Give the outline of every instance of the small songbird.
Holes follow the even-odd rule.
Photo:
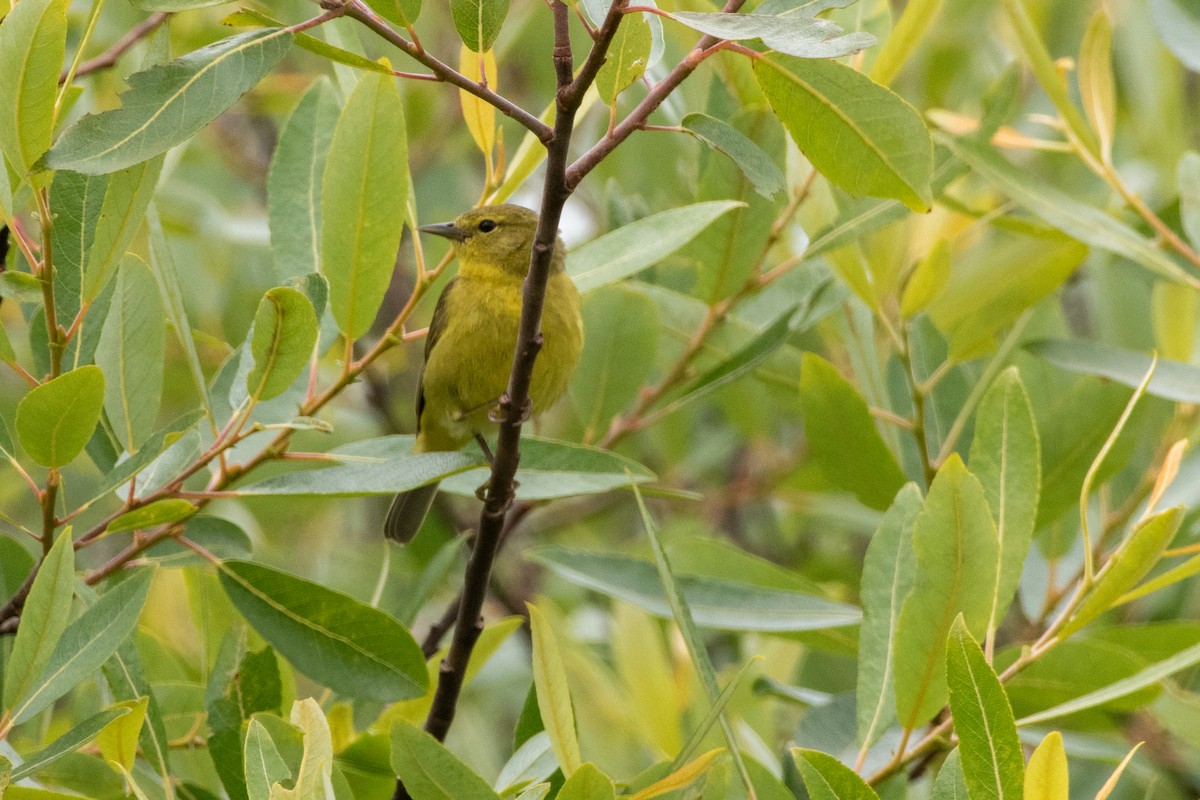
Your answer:
[[[529,268],[538,217],[533,211],[514,205],[494,205],[468,211],[449,223],[422,226],[418,230],[450,239],[459,262],[458,275],[446,285],[436,305],[425,346],[425,361],[420,376],[416,404],[418,434],[413,452],[454,451],[497,427],[489,418],[508,385],[518,333],[524,280]],[[533,413],[545,411],[564,395],[584,345],[579,293],[565,270],[565,246],[557,239],[541,320],[543,345],[535,363],[530,392]],[[436,482],[395,496],[383,526],[388,538],[407,543],[418,532],[437,491]]]

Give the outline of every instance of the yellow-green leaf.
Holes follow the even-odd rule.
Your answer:
[[[951,264],[949,243],[947,239],[940,238],[926,256],[919,261],[904,287],[901,298],[901,316],[908,318],[923,310],[928,304],[934,300],[950,278]]]
[[[1026,768],[1023,800],[1069,800],[1069,785],[1068,766],[1061,734],[1053,730],[1045,737],[1032,754]]]
[[[613,104],[617,96],[641,77],[645,71],[650,53],[652,42],[650,27],[640,14],[627,14],[623,19],[609,49],[606,60],[597,75],[595,83],[602,99],[609,105]]]
[[[60,72],[63,66],[67,32],[67,0],[22,0],[13,7],[0,25],[0,89],[0,148],[20,177],[24,177],[51,145],[54,120],[54,106]],[[0,180],[7,182],[7,171],[0,166]]]
[[[495,107],[469,92],[459,89],[459,97],[465,122],[474,142],[490,161],[496,142],[496,114]],[[487,87],[494,91],[499,90],[497,67],[494,53],[491,49],[479,54],[463,44],[460,51],[460,72],[472,81],[478,82],[485,76]]]
[[[105,760],[116,764],[126,771],[132,770],[137,753],[138,739],[145,719],[149,698],[144,696],[136,700],[125,701],[115,704],[109,708],[127,708],[130,712],[117,718],[97,735],[97,742],[102,756]]]
[[[66,373],[31,390],[18,404],[16,416],[16,428],[19,439],[27,454],[38,464],[48,467],[60,467],[70,462],[83,450],[98,423],[104,402],[105,390],[105,379],[100,367],[89,365]]]
[[[1101,7],[1093,15],[1085,32],[1080,51],[1079,72],[1079,89],[1084,112],[1098,139],[1101,157],[1106,161],[1110,160],[1115,121],[1115,94],[1112,64],[1112,22],[1106,9]]]
[[[574,717],[565,670],[554,633],[539,609],[532,604],[528,604],[533,644],[533,670],[539,711],[556,757],[565,776],[569,777],[582,765],[582,759],[575,729]]]

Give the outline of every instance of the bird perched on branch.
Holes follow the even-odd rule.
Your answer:
[[[538,220],[536,213],[515,205],[492,205],[468,211],[451,222],[419,227],[420,231],[451,239],[459,264],[458,275],[445,286],[436,306],[425,345],[425,362],[420,375],[416,406],[418,431],[414,452],[455,451],[475,438],[488,453],[484,434],[496,427],[491,417],[508,385],[518,333],[524,280],[529,268]],[[549,408],[565,393],[584,344],[579,294],[565,270],[565,246],[557,239],[541,319],[543,345],[535,364],[530,391],[532,410],[537,414]],[[388,538],[407,543],[418,532],[438,489],[437,482],[396,495],[383,526]]]

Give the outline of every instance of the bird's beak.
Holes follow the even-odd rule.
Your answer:
[[[467,233],[452,222],[447,222],[421,226],[418,229],[419,231],[432,234],[446,238],[456,242],[463,242],[467,237]]]

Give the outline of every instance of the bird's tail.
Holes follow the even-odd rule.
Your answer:
[[[434,482],[396,495],[387,513],[384,524],[384,533],[387,538],[405,544],[412,540],[419,531],[429,511],[438,490],[439,482]]]

